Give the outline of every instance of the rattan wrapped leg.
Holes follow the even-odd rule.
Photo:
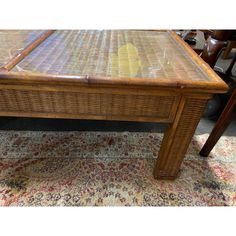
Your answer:
[[[164,136],[154,171],[154,177],[157,179],[174,179],[178,176],[179,169],[188,147],[194,133],[203,111],[207,100],[195,98],[185,98],[183,97],[180,102],[179,106],[174,122],[170,124]]]

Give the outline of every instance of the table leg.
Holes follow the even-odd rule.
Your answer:
[[[154,177],[157,179],[175,179],[178,174],[180,166],[193,136],[206,104],[207,100],[198,98],[188,97],[182,97],[174,120],[169,126],[165,133],[157,160],[156,165],[154,169]]]

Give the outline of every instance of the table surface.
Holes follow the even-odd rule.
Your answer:
[[[92,75],[107,76],[111,77],[115,76],[122,77],[143,77],[153,79],[160,77],[163,78],[177,78],[181,79],[184,77],[193,80],[210,80],[193,61],[187,53],[171,38],[167,32],[141,31],[115,31],[81,30],[79,31],[57,31],[37,48],[18,65],[23,69],[27,70],[46,73],[55,74]]]
[[[36,48],[11,70],[14,72],[39,73],[57,75],[68,75],[109,78],[111,81],[116,78],[126,80],[133,79],[137,83],[143,82],[153,84],[162,82],[181,87],[192,87],[205,89],[206,85],[209,89],[216,90],[225,90],[225,86],[220,78],[212,71],[208,74],[209,69],[203,61],[196,60],[196,56],[191,53],[184,43],[180,43],[173,35],[173,33],[168,31],[128,30],[57,30]],[[0,65],[3,64],[15,53],[31,42],[40,35],[43,31],[0,31],[0,48],[2,52],[0,59]]]
[[[14,57],[15,54],[21,50],[22,50],[29,44],[33,42],[36,38],[40,36],[43,32],[42,30],[0,30],[0,67],[1,67]]]

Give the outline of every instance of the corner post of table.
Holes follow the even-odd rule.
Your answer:
[[[195,131],[204,110],[207,101],[211,96],[187,95],[183,95],[180,100],[176,114],[174,120],[168,127],[165,133],[156,163],[154,170],[154,177],[157,179],[175,179],[178,175],[180,167],[187,150]]]

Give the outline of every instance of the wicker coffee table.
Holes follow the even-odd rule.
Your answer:
[[[179,169],[207,101],[215,93],[222,93],[227,91],[227,85],[214,73],[212,69],[193,52],[191,48],[187,45],[173,31],[149,31],[105,30],[53,31],[0,31],[0,116],[60,118],[133,121],[148,122],[161,122],[169,124],[165,133],[154,170],[154,177],[158,179],[175,179],[178,175]]]

